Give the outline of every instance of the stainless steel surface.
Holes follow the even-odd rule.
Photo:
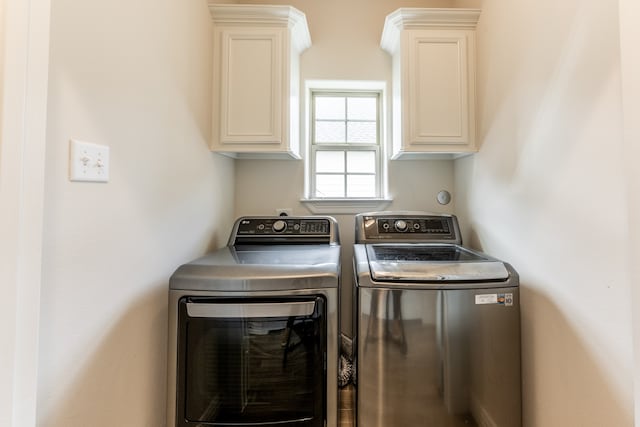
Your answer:
[[[462,263],[458,262],[442,263],[429,263],[421,262],[408,266],[405,264],[371,261],[370,265],[372,277],[375,281],[429,282],[431,281],[440,282],[463,281],[472,283],[467,283],[466,287],[474,287],[473,281],[499,280],[503,280],[507,279],[509,274],[503,263],[497,262],[472,262]],[[487,286],[491,286],[490,282]]]
[[[454,216],[427,214],[416,212],[385,212],[356,215],[356,243],[354,247],[354,271],[356,308],[357,382],[356,414],[358,427],[441,426],[445,427],[480,426],[521,427],[520,321],[518,273],[508,264],[462,246],[457,220]],[[407,228],[397,227],[398,221],[407,222]]]
[[[467,287],[477,287],[480,281],[492,282],[509,280],[510,273],[504,263],[479,252],[468,249],[458,245],[428,244],[389,244],[380,245],[370,244],[365,245],[371,277],[375,281],[406,282],[436,282],[435,287],[441,287],[443,282],[457,282],[452,286]],[[493,286],[490,282],[482,287]],[[459,282],[467,282],[465,285]]]
[[[252,291],[270,291],[294,289],[335,287],[339,278],[336,267],[340,265],[340,246],[322,245],[250,245],[252,246],[226,247],[179,267],[170,279],[170,289],[211,290],[221,290],[235,292]]]
[[[301,316],[309,316],[314,312],[315,306],[315,302],[296,302],[288,303],[282,302],[277,304],[269,303],[218,304],[214,303],[190,303],[186,304],[188,316],[193,317],[220,318],[263,318],[278,317]]]
[[[446,273],[457,272],[461,280],[439,280],[435,277],[427,281],[426,277],[436,274],[430,272],[431,268],[436,272],[441,271],[441,264],[436,262],[413,262],[410,268],[399,264],[389,263],[389,265],[379,266],[374,262],[370,261],[367,252],[368,245],[355,244],[353,248],[354,252],[354,278],[358,287],[373,287],[395,289],[470,289],[493,288],[498,286],[507,287],[513,287],[518,286],[519,276],[510,264],[497,261],[490,261],[486,263],[494,266],[489,269],[497,268],[493,271],[487,271],[486,276],[493,280],[469,280],[473,277],[481,277],[481,274],[473,270],[467,271],[475,265],[484,263],[470,262],[468,267],[461,265],[455,266],[455,263],[445,263],[444,265],[452,268]],[[377,268],[387,277],[375,278],[372,272]],[[425,277],[419,276],[421,270],[424,271]],[[394,267],[398,277],[392,274]],[[403,277],[406,270],[408,277]],[[489,260],[495,260],[492,258],[485,258]]]
[[[517,287],[506,288],[455,290],[429,290],[366,288],[358,288],[357,426],[364,427],[449,426],[482,426],[521,427],[519,294]],[[476,295],[491,294],[513,294],[513,305],[475,304]]]
[[[339,290],[337,286],[333,288],[313,289],[303,289],[280,291],[259,292],[251,291],[238,292],[233,294],[234,297],[245,297],[250,298],[258,296],[264,297],[323,295],[327,302],[327,423],[327,427],[337,427],[338,386],[337,382],[338,374],[338,294]],[[227,291],[169,290],[169,323],[168,346],[168,394],[167,407],[168,425],[171,425],[176,416],[177,347],[178,315],[178,301],[184,296],[223,297],[230,295]]]

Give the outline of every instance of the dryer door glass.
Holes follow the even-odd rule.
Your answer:
[[[302,297],[285,297],[276,299],[256,298],[237,298],[185,297],[179,302],[178,404],[178,426],[214,425],[219,426],[324,426],[325,408],[326,304],[322,296]]]

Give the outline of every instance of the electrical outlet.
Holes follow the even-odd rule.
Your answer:
[[[76,140],[71,140],[69,150],[69,180],[74,181],[101,182],[108,182],[109,178],[109,146],[95,144]]]
[[[291,216],[292,214],[292,209],[290,208],[277,208],[276,210],[276,214],[279,216]]]

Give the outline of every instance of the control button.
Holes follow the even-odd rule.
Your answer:
[[[382,227],[384,228],[382,229],[388,230],[390,226],[388,223],[383,223]]]
[[[261,223],[257,226],[258,230],[264,230],[265,226],[265,225]]]
[[[397,220],[394,225],[395,225],[395,229],[400,232],[403,232],[407,230],[408,226],[407,222],[403,220]]]
[[[413,224],[413,228],[416,230],[419,230],[420,228],[420,224],[416,222],[416,223]]]
[[[278,220],[273,223],[272,228],[274,232],[283,232],[286,228],[287,225],[285,221],[281,220]]]

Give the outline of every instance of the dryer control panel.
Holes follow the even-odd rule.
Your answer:
[[[285,217],[277,217],[275,218],[249,218],[241,220],[238,229],[238,235],[267,235],[271,234],[282,235],[310,235],[329,234],[330,224],[328,220],[324,219],[309,219]]]
[[[242,217],[237,220],[232,233],[230,244],[250,244],[254,243],[265,244],[330,243],[338,243],[337,224],[332,217],[302,217],[276,216],[274,217]]]

